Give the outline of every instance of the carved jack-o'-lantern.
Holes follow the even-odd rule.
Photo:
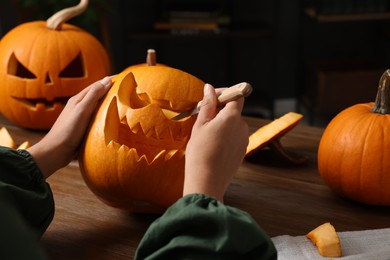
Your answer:
[[[91,190],[101,199],[109,205],[135,212],[161,212],[181,197],[184,179],[184,153],[195,119],[191,117],[177,121],[170,119],[179,112],[186,111],[193,107],[202,99],[204,82],[188,73],[166,66],[138,66],[131,69],[127,69],[113,79],[114,83],[98,109],[92,121],[80,154],[80,166],[84,179]]]
[[[0,41],[0,111],[11,121],[23,127],[35,129],[49,129],[55,121],[65,105],[68,99],[93,82],[98,80],[109,74],[110,66],[108,56],[104,48],[96,38],[80,28],[63,22],[74,16],[74,9],[69,12],[60,12],[54,15],[46,22],[38,21],[21,24],[6,34]],[[77,8],[77,13],[83,12],[80,8],[86,8],[87,1],[83,1],[85,5]]]

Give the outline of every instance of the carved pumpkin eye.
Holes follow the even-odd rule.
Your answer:
[[[83,59],[81,53],[79,53],[64,69],[60,72],[59,77],[64,78],[74,78],[83,77],[85,76],[84,65]]]
[[[30,79],[36,79],[36,76],[27,68],[18,60],[14,53],[13,52],[9,60],[8,67],[8,74],[11,75],[21,78]]]

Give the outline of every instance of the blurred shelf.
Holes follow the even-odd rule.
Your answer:
[[[322,14],[317,11],[317,9],[313,8],[305,8],[305,14],[319,22],[338,22],[359,21],[390,20],[390,12],[376,13],[368,13],[334,14]]]
[[[199,29],[198,27],[194,27],[171,29],[146,29],[134,31],[127,35],[128,40],[136,39],[153,40],[160,40],[176,38],[189,38],[193,39],[200,38],[217,38],[221,39],[238,38],[248,39],[249,38],[259,38],[270,39],[274,36],[275,32],[271,25],[265,23],[249,24],[244,23],[240,23],[233,26],[225,27],[215,27],[207,29]]]
[[[274,32],[270,29],[262,29],[254,30],[256,29],[244,30],[227,30],[223,29],[213,30],[199,30],[187,29],[189,30],[181,29],[176,30],[155,30],[139,32],[133,32],[127,35],[127,40],[135,40],[133,39],[142,40],[140,39],[149,40],[172,40],[172,38],[188,38],[192,39],[201,38],[227,38],[225,39],[234,38],[245,38],[243,39],[252,38],[272,38]]]

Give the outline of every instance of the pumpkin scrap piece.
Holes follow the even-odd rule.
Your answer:
[[[3,126],[0,130],[0,146],[3,146],[15,149],[15,148],[20,149],[28,149],[26,148],[30,147],[30,143],[27,141],[23,142],[19,147],[17,147],[15,142],[12,137],[9,133],[7,129],[4,127]]]
[[[13,139],[6,128],[4,127],[3,126],[0,130],[0,145],[12,148],[16,148],[16,145]]]
[[[259,129],[249,136],[249,143],[247,147],[246,153],[246,157],[247,157],[267,146],[274,150],[285,158],[289,161],[295,164],[299,164],[303,163],[308,159],[305,157],[295,157],[289,154],[287,150],[284,148],[280,142],[280,138],[283,136],[293,128],[300,122],[303,117],[300,113],[290,112],[281,117],[272,121],[268,124],[259,128]]]
[[[26,149],[30,147],[30,145],[29,141],[26,141],[24,142],[17,147],[18,150],[21,149],[25,150]]]
[[[310,239],[313,243],[313,244],[317,246],[319,254],[325,257],[341,257],[342,255],[341,247],[339,238],[335,229],[334,226],[328,222],[319,226],[307,234],[306,237]]]

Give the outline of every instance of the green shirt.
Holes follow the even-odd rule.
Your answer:
[[[181,198],[150,226],[140,244],[136,253],[135,259],[276,259],[276,249],[268,236],[246,212],[225,205],[206,195],[200,194],[193,194]],[[43,251],[38,245],[37,242],[52,220],[54,213],[54,202],[51,190],[33,159],[27,151],[10,149],[0,146],[0,259],[47,259]]]
[[[54,202],[51,190],[49,186],[44,179],[38,167],[28,152],[23,150],[16,150],[3,147],[0,146],[0,259],[45,259],[45,255],[42,249],[39,247],[37,242],[52,220],[54,215]]]
[[[260,228],[252,217],[247,213],[236,208],[227,206],[212,198],[203,194],[191,194],[180,199],[165,212],[163,216],[155,221],[149,228],[143,238],[137,250],[135,259],[199,259],[203,260],[208,259],[246,259],[277,259],[276,249],[267,234]]]

